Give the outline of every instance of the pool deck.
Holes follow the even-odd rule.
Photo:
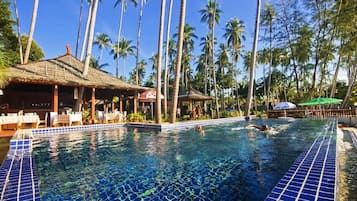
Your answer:
[[[243,118],[228,118],[224,119],[220,119],[185,122],[173,124],[114,124],[50,128],[27,130],[19,130],[10,142],[10,150],[0,169],[0,188],[2,192],[0,200],[40,200],[40,193],[36,165],[31,154],[32,148],[32,137],[35,135],[39,136],[44,135],[54,135],[74,131],[112,128],[123,127],[125,126],[130,127],[150,129],[169,130],[191,128],[197,125],[212,125],[224,123],[229,123],[243,120]],[[266,198],[267,201],[274,200],[334,200],[335,196],[336,168],[336,122],[334,121],[325,130],[322,135],[318,136],[308,149],[299,156],[289,170]]]

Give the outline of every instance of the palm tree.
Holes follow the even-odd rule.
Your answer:
[[[214,67],[214,42],[213,40],[215,39],[214,34],[214,27],[215,23],[219,24],[220,15],[222,11],[218,8],[218,3],[215,1],[209,0],[205,7],[205,8],[200,10],[201,16],[201,22],[205,22],[209,24],[208,25],[210,32],[212,40],[210,57],[212,58],[211,61],[213,63],[211,63],[213,70],[214,91],[215,95],[215,101],[217,117],[219,118],[219,109],[218,105],[217,88],[216,77]]]
[[[88,2],[88,15],[86,25],[85,34],[84,32],[84,37],[82,45],[81,54],[79,59],[81,60],[79,61],[83,61],[85,51],[86,51],[87,42],[88,34],[90,23],[91,17],[90,17],[92,14],[93,2],[90,0],[86,1]],[[79,37],[77,37],[77,42],[79,42]],[[81,26],[80,24],[79,27]],[[79,29],[78,31],[80,31]]]
[[[265,10],[263,11],[262,18],[262,25],[268,26],[269,28],[269,68],[268,72],[269,76],[268,81],[266,93],[267,93],[266,106],[268,110],[268,104],[270,101],[270,92],[271,78],[273,57],[272,50],[272,44],[273,36],[272,38],[273,28],[273,22],[275,17],[275,13],[274,9],[271,4],[266,4],[265,6]]]
[[[93,57],[90,58],[90,62],[89,66],[97,69],[101,70],[105,67],[110,65],[108,63],[100,64],[99,59],[100,58],[96,59]]]
[[[251,65],[249,70],[250,74],[249,79],[248,93],[245,114],[245,116],[248,116],[250,113],[252,100],[254,87],[254,82],[255,76],[254,74],[256,61],[257,47],[259,30],[260,12],[261,0],[257,0],[257,5],[256,18],[255,29],[254,42],[252,50],[252,60]]]
[[[187,88],[188,76],[187,72],[190,72],[190,61],[192,56],[192,52],[194,47],[194,39],[196,39],[198,37],[194,34],[195,28],[187,24],[185,24],[184,30],[183,47],[182,66],[182,76],[183,78],[181,79],[182,83],[180,84],[186,88]],[[175,35],[174,33],[174,37],[176,37],[178,36],[177,32]]]
[[[110,46],[111,40],[107,34],[103,33],[99,34],[98,33],[94,42],[95,46],[96,44],[100,50],[100,55],[98,59],[99,64],[102,57],[103,51],[103,50]]]
[[[161,3],[160,21],[159,30],[158,49],[158,62],[156,78],[156,103],[156,115],[155,122],[157,123],[161,123],[161,74],[162,58],[163,40],[164,26],[165,14],[166,0],[162,0]]]
[[[180,15],[179,26],[179,30],[177,46],[177,56],[176,61],[175,78],[173,88],[173,98],[172,102],[173,102],[171,110],[172,112],[171,116],[170,123],[175,123],[176,119],[176,115],[178,100],[179,85],[181,65],[182,54],[183,44],[184,28],[185,24],[186,6],[186,0],[181,0]]]
[[[120,46],[121,36],[122,25],[123,19],[123,15],[127,7],[127,0],[116,0],[114,7],[116,7],[120,2],[121,6],[120,16],[119,23],[118,33],[117,42],[117,46]],[[116,61],[116,77],[118,77],[118,67],[119,69],[118,63],[119,58],[117,56]],[[137,4],[137,0],[130,0],[134,5],[136,8]]]
[[[33,38],[33,33],[34,35],[36,21],[38,9],[39,0],[34,0],[34,4],[33,8],[31,24],[29,34],[29,36],[26,49],[25,52],[24,58],[24,62],[25,64],[29,62],[28,61],[30,53],[31,46]]]
[[[245,27],[243,21],[238,20],[237,18],[233,18],[226,24],[225,29],[224,37],[227,39],[227,43],[230,47],[231,45],[232,53],[233,68],[238,68],[237,65],[239,58],[240,51],[242,47],[242,41],[245,40],[244,31]],[[233,72],[232,74],[233,78],[235,75]],[[238,95],[237,98],[237,103],[239,106],[238,101]],[[238,80],[237,81],[237,85],[239,85],[238,84]],[[237,91],[239,87],[237,86]],[[232,84],[234,84],[233,81]],[[233,85],[232,88],[233,90]]]
[[[169,86],[168,79],[168,71],[169,57],[170,39],[170,34],[171,20],[172,14],[173,0],[170,0],[169,4],[169,8],[168,17],[166,28],[166,35],[165,52],[165,56],[164,60],[165,64],[164,76],[164,113],[166,119],[167,117],[167,108],[168,90],[168,84]]]
[[[20,61],[22,65],[24,63],[22,43],[21,40],[21,36],[20,25],[18,12],[17,5],[17,1],[15,0],[13,1],[15,12],[16,20],[17,34],[19,46],[19,51]]]
[[[80,4],[79,17],[78,26],[77,33],[77,37],[75,49],[75,57],[77,57],[78,53],[80,37],[80,34],[82,25],[82,21],[83,5],[83,1],[85,0],[81,0]]]
[[[91,18],[90,21],[89,31],[88,38],[88,46],[87,48],[85,61],[84,65],[83,76],[86,77],[88,73],[90,60],[91,56],[92,47],[94,35],[94,30],[96,21],[96,17],[98,4],[98,0],[92,0],[93,6],[90,18]]]
[[[223,112],[225,108],[224,90],[225,86],[228,86],[231,79],[227,79],[226,72],[225,68],[227,68],[227,74],[231,65],[229,61],[229,58],[228,47],[224,44],[223,43],[219,45],[219,47],[218,58],[216,62],[218,69],[217,73],[218,73],[217,77],[220,82],[219,85],[221,89],[221,100],[222,104],[221,111]]]
[[[139,56],[140,44],[141,32],[142,24],[143,8],[145,3],[146,5],[147,0],[141,0],[140,3],[139,19],[138,28],[137,37],[137,41],[136,58],[136,80],[136,85],[139,85],[139,68],[138,70],[139,61],[140,57]]]
[[[138,85],[142,85],[143,80],[145,76],[146,68],[147,64],[145,60],[141,60],[137,66],[137,67],[132,70],[129,74],[129,82],[133,84],[137,83],[136,82],[136,78],[138,77]]]
[[[121,38],[121,41],[119,42],[119,46],[117,46],[118,43],[112,45],[111,55],[112,54],[114,55],[114,59],[117,60],[120,58],[123,58],[123,76],[125,80],[125,60],[128,55],[132,55],[133,56],[135,55],[134,51],[136,47],[130,44],[133,42],[130,39],[129,41],[124,38]]]

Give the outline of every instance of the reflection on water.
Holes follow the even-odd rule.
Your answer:
[[[157,132],[146,130],[121,128],[113,130],[106,130],[70,133],[47,138],[43,137],[34,139],[34,148],[33,152],[37,165],[38,170],[41,196],[41,200],[161,200],[165,199],[176,200],[263,200],[289,168],[296,158],[315,137],[319,133],[324,122],[316,121],[302,121],[288,122],[280,120],[271,121],[263,120],[257,120],[249,123],[266,124],[270,127],[276,128],[282,125],[288,125],[288,127],[273,135],[269,135],[261,131],[245,129],[249,122],[239,122],[216,126],[204,126],[205,136],[198,134],[193,128],[181,131]],[[243,129],[231,129],[239,127]]]
[[[342,142],[345,149],[345,151],[344,152],[339,154],[340,169],[339,182],[339,200],[342,201],[356,201],[357,199],[357,151],[355,147],[353,145],[352,140],[350,134],[352,134],[351,131],[344,131],[343,138],[343,142]]]

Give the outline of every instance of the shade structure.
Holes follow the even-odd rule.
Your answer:
[[[156,90],[146,90],[148,91],[144,91],[143,93],[140,93],[139,100],[142,102],[155,102],[156,100]],[[164,97],[161,93],[161,99],[165,98]]]
[[[185,91],[183,91],[179,94],[178,99],[181,101],[205,101],[212,100],[213,98],[209,96],[205,95],[200,92],[192,88]]]
[[[275,110],[279,110],[292,109],[296,108],[296,105],[290,102],[281,102],[277,104],[273,109]]]
[[[342,100],[341,99],[331,98],[314,98],[312,99],[299,104],[297,105],[304,106],[310,106],[321,105],[334,104],[338,104],[342,102]]]

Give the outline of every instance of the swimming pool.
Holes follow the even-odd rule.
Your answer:
[[[244,129],[248,123],[243,121],[215,126],[204,126],[205,134],[201,135],[192,129],[160,132],[122,128],[111,130],[76,132],[46,137],[42,136],[34,139],[33,153],[37,166],[41,196],[41,200],[250,200],[263,200],[293,163],[298,155],[311,143],[320,132],[325,122],[321,121],[296,121],[290,122],[282,120],[256,120],[249,123],[262,124],[267,124],[271,127],[282,129],[276,135],[268,135],[260,131]]]

